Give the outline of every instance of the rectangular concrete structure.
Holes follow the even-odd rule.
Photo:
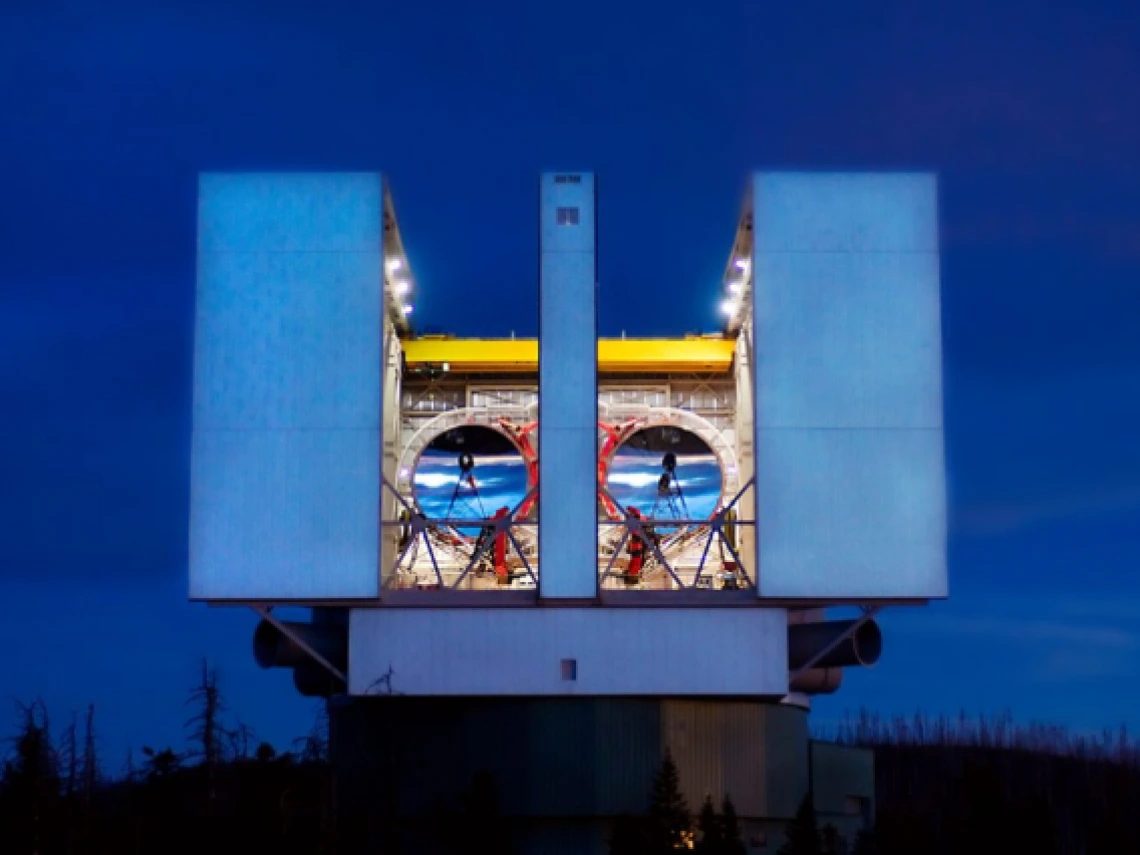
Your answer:
[[[349,629],[349,693],[355,695],[382,694],[388,691],[405,695],[472,696],[718,696],[781,697],[787,693],[787,619],[785,610],[753,608],[706,609],[634,608],[353,609]],[[390,682],[378,682],[390,672]]]
[[[928,174],[756,174],[753,185],[755,381],[759,596],[821,600],[938,598],[947,594],[939,252],[936,179]]]
[[[369,174],[243,174],[202,176],[200,188],[193,406],[190,545],[190,597],[198,600],[273,600],[371,598],[379,595],[382,327],[384,312],[382,253],[383,200],[381,175]]]
[[[539,469],[539,595],[544,599],[587,599],[597,596],[597,437],[596,209],[594,175],[581,173],[550,173],[542,175],[540,198]]]

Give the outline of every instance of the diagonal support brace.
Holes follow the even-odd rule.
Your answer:
[[[294,633],[281,621],[272,615],[271,608],[254,606],[253,610],[294,643],[331,674],[347,686],[348,682],[346,675],[333,665],[302,639]]]

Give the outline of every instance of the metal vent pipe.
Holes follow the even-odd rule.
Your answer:
[[[837,639],[847,634],[846,638],[818,661],[812,663],[812,669],[823,669],[852,666],[872,666],[879,660],[882,648],[882,634],[877,624],[872,620],[868,620],[852,633],[856,620],[841,620],[799,624],[788,627],[788,664],[792,672],[802,667]]]

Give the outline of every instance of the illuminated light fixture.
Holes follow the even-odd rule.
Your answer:
[[[413,305],[404,305],[402,308],[403,314],[408,315],[412,313],[413,309]]]
[[[395,284],[395,289],[397,294],[403,295],[408,293],[410,289],[410,283],[406,280],[398,280]]]
[[[400,470],[400,478],[404,479],[408,478],[411,473],[408,468],[404,468]]]
[[[728,283],[728,290],[733,294],[740,294],[743,288],[743,284],[740,280],[736,280]]]
[[[445,373],[450,371],[450,365],[448,362],[444,362],[443,364],[442,362],[442,369]]]
[[[728,316],[732,316],[736,313],[738,306],[737,300],[726,299],[721,304],[721,311]]]
[[[387,260],[387,266],[389,271],[393,271],[398,270],[402,267],[402,260],[397,257],[392,257]]]
[[[749,266],[749,259],[742,257],[735,260],[735,266],[739,269],[743,271],[747,270]]]

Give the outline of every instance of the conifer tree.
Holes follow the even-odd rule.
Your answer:
[[[809,792],[801,802],[796,814],[786,827],[786,841],[779,851],[779,855],[822,855],[822,849],[820,836],[816,821],[815,809]]]
[[[727,794],[722,802],[721,828],[724,855],[745,855],[745,847],[738,817],[733,802]]]
[[[710,795],[706,795],[698,819],[698,829],[700,837],[695,846],[695,850],[703,855],[721,855],[724,851],[724,839],[722,829],[722,818],[717,815]]]
[[[691,836],[691,818],[688,807],[680,790],[679,772],[670,752],[667,747],[661,767],[654,777],[651,793],[648,828],[649,836],[649,853],[664,853],[687,847]]]
[[[19,705],[23,723],[14,743],[11,758],[5,762],[0,780],[0,826],[4,831],[4,838],[0,842],[0,849],[8,848],[12,851],[42,852],[51,847],[60,830],[58,826],[58,803],[60,790],[59,757],[51,740],[48,713],[42,702],[38,700],[28,705]]]

